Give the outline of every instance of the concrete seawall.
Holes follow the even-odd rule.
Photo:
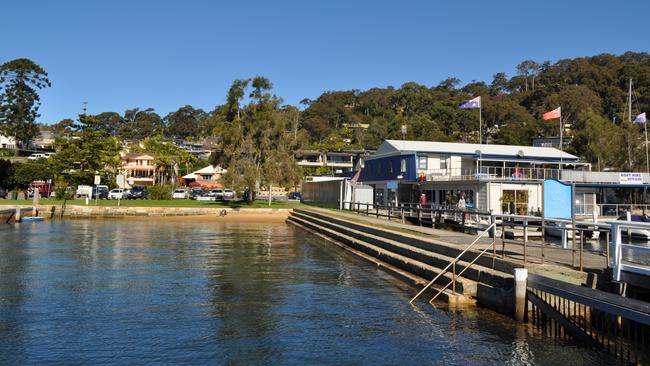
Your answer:
[[[224,215],[229,218],[249,218],[270,219],[279,221],[283,221],[290,213],[292,209],[242,208],[174,207],[124,207],[102,206],[69,205],[65,207],[64,217],[73,218],[96,218],[145,217],[177,217],[186,216],[219,217]],[[54,208],[54,217],[59,217],[62,211],[61,205],[40,205],[36,207],[40,216],[50,217]],[[18,207],[23,207],[26,205],[0,205],[0,209],[14,209]]]

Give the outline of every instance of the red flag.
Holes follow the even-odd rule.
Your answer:
[[[361,170],[362,169],[358,170],[351,180],[351,184],[355,186],[356,186],[358,180],[361,172]]]
[[[548,120],[553,119],[560,118],[561,114],[561,107],[559,107],[549,112],[543,114],[543,120]]]

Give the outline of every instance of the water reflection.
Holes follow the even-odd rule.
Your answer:
[[[307,233],[282,224],[252,224],[97,220],[44,223],[6,227],[0,233],[0,364],[191,364],[438,364],[442,365],[533,364],[587,364],[612,363],[596,352],[538,336],[505,317],[478,309],[450,310],[432,308],[425,302],[408,305],[413,290],[382,271]]]

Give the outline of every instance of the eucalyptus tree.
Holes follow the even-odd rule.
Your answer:
[[[47,72],[40,66],[27,58],[19,58],[0,65],[0,132],[15,139],[17,144],[28,146],[31,141],[40,134],[35,120],[40,116],[38,112],[40,104],[39,90],[51,86]],[[16,149],[16,156],[19,150]]]
[[[230,121],[223,121],[215,130],[219,131],[222,140],[221,153],[222,162],[227,165],[227,173],[223,176],[226,183],[236,189],[247,189],[254,192],[264,186],[268,189],[270,198],[273,186],[286,186],[299,180],[301,175],[300,170],[294,159],[295,150],[299,148],[300,135],[296,131],[296,118],[295,113],[292,109],[280,108],[281,100],[271,93],[272,83],[264,77],[258,76],[252,79],[249,103],[242,107],[238,118]],[[241,86],[240,81],[236,80],[230,90]]]

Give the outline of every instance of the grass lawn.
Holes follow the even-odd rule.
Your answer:
[[[173,200],[120,200],[120,206],[129,207],[195,207],[218,208],[269,208],[267,201],[257,200],[251,205],[238,201],[223,202],[217,201],[199,201],[187,199],[177,199]],[[296,208],[305,206],[299,202],[285,201],[273,201],[271,208]],[[94,200],[90,200],[88,206],[118,206],[118,200],[98,200],[96,205]],[[60,205],[64,201],[53,199],[41,199],[39,204],[48,205]],[[67,205],[85,205],[85,200],[68,200]],[[1,203],[13,204],[19,201],[0,200]],[[31,200],[26,200],[24,204],[31,204]]]

